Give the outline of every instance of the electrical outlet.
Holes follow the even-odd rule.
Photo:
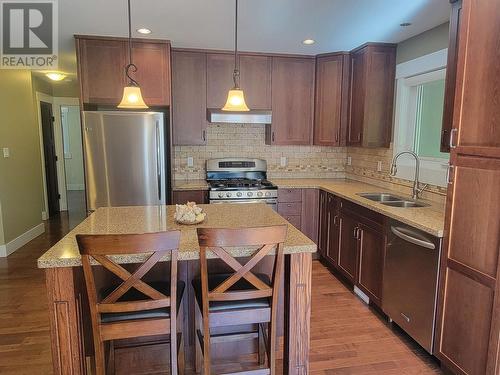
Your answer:
[[[347,158],[347,165],[350,166],[352,165],[352,158],[353,157],[349,156]]]
[[[377,171],[380,172],[382,171],[382,161],[378,161],[377,164]]]
[[[3,148],[3,157],[5,158],[9,158],[10,156],[10,152],[9,148]]]
[[[280,159],[280,163],[281,167],[285,167],[287,164],[287,158],[285,157],[281,157]]]
[[[194,164],[193,157],[189,156],[187,159],[187,166],[189,167],[193,167]]]

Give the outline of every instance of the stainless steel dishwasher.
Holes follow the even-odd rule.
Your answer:
[[[441,247],[441,239],[432,236],[398,221],[391,220],[388,226],[386,254],[383,279],[383,298],[382,307],[384,312],[416,341],[432,355],[433,349],[436,313],[437,288]]]

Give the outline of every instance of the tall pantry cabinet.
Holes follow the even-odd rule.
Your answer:
[[[499,354],[500,350],[500,275],[499,258],[500,236],[500,10],[500,1],[486,0],[464,0],[460,20],[457,73],[451,142],[451,153],[445,227],[445,237],[440,282],[439,310],[437,326],[437,355],[445,366],[458,374],[500,374]]]

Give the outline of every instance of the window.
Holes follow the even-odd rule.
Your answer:
[[[420,157],[420,181],[436,185],[446,186],[446,172],[450,154],[440,152],[441,132],[444,100],[446,63],[446,49],[402,64],[398,65],[396,74],[397,82],[396,113],[394,144],[394,155],[402,151],[413,151]],[[415,160],[410,156],[404,155],[398,160],[397,177],[413,180],[415,171]]]

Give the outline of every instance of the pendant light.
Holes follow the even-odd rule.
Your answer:
[[[235,0],[235,39],[234,62],[234,66],[233,77],[234,87],[229,90],[226,103],[222,109],[224,111],[248,111],[250,110],[246,104],[243,91],[239,86],[239,69],[237,45],[238,39],[238,0]]]
[[[131,9],[130,0],[126,0],[128,1],[128,38],[129,60],[129,64],[125,68],[125,73],[130,83],[125,87],[124,87],[122,99],[117,108],[138,109],[142,109],[149,108],[145,103],[142,97],[141,90],[137,81],[130,76],[129,72],[132,68],[133,73],[137,71],[137,66],[132,62],[131,33]]]

